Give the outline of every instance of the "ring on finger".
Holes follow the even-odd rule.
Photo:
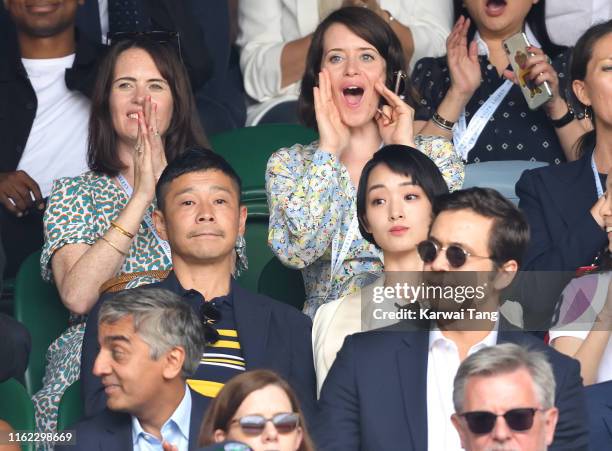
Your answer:
[[[134,148],[140,155],[143,151],[142,149],[142,145],[141,143],[137,143]]]
[[[158,137],[160,136],[160,134],[158,130],[156,130],[153,134],[153,136]]]

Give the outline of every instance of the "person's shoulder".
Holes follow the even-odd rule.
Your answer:
[[[512,332],[507,336],[508,340],[527,348],[544,353],[553,367],[555,369],[570,368],[578,365],[578,363],[575,359],[560,352],[550,346],[541,339],[530,333],[524,332]]]
[[[115,412],[105,408],[105,409],[93,416],[82,420],[76,423],[71,429],[73,429],[77,436],[86,437],[99,436],[105,430],[115,431],[118,429],[131,425],[131,418],[129,414],[121,412]]]
[[[235,289],[235,296],[240,296],[245,298],[246,302],[255,303],[259,304],[259,305],[268,307],[273,314],[278,315],[289,321],[296,321],[309,323],[311,322],[309,317],[294,307],[265,295],[253,292],[236,285]]]
[[[88,171],[79,175],[71,177],[64,177],[56,179],[53,186],[53,191],[71,191],[81,189],[90,190],[94,190],[107,187],[111,183],[111,179],[107,175],[92,171]]]
[[[275,164],[283,162],[303,163],[312,160],[313,157],[318,148],[318,141],[314,141],[308,144],[301,144],[297,143],[289,147],[280,148],[271,155],[268,161],[268,167],[272,166]]]

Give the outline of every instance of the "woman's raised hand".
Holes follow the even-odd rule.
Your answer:
[[[388,104],[381,107],[375,118],[381,136],[385,145],[396,144],[400,144],[414,147],[414,132],[413,128],[414,114],[414,109],[404,102],[401,98],[388,88],[380,81],[377,81],[374,86],[378,93],[386,99]]]
[[[567,110],[567,106],[565,100],[560,96],[559,89],[559,80],[557,72],[552,66],[550,58],[539,47],[530,46],[527,49],[529,55],[525,63],[525,67],[529,71],[525,76],[526,79],[531,81],[537,86],[548,81],[553,97],[542,106],[549,116],[558,116],[555,112],[560,110],[562,116]],[[515,83],[519,83],[516,74],[512,71],[506,70],[503,75]]]
[[[446,41],[447,55],[447,62],[450,74],[451,82],[450,90],[454,91],[458,95],[464,98],[469,99],[480,85],[482,76],[478,55],[478,49],[476,41],[471,42],[468,46],[467,37],[470,24],[470,20],[461,16],[457,21]]]
[[[155,187],[157,181],[153,159],[153,147],[152,142],[154,139],[153,133],[145,121],[144,112],[138,112],[138,131],[137,142],[133,152],[134,170],[134,188],[133,197],[138,197],[147,202],[147,206],[153,200],[155,193]]]
[[[348,145],[350,136],[349,128],[343,123],[338,110],[334,102],[329,75],[326,69],[322,69],[319,75],[319,85],[314,87],[313,92],[315,113],[320,140],[319,143],[319,148],[330,153],[335,154],[338,158]]]
[[[152,102],[151,96],[146,96],[143,110],[145,124],[148,130],[152,153],[153,168],[155,176],[155,180],[158,180],[161,173],[167,165],[164,144],[162,137],[159,131],[157,116],[157,104]]]

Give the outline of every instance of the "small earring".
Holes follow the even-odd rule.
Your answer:
[[[233,274],[235,278],[242,273],[241,272],[248,269],[248,260],[246,252],[246,241],[243,235],[238,235],[235,245],[236,256],[236,260]]]
[[[593,111],[591,105],[586,105],[585,108],[585,118],[592,120],[593,118]]]

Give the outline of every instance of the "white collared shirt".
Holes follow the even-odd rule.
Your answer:
[[[451,416],[455,411],[452,398],[454,378],[461,362],[456,344],[451,340],[445,337],[440,330],[436,328],[429,333],[429,345],[427,371],[427,413],[428,435],[428,451],[457,451],[462,450],[458,434],[451,422]],[[496,345],[498,332],[496,327],[482,340],[469,349],[468,356],[483,348]]]
[[[179,451],[188,451],[190,422],[191,416],[192,398],[187,384],[185,387],[185,394],[181,402],[168,420],[163,425],[161,429],[162,440],[160,440],[152,435],[144,431],[139,421],[136,417],[132,416],[132,438],[134,451],[162,451],[162,441],[168,442],[177,447]]]

